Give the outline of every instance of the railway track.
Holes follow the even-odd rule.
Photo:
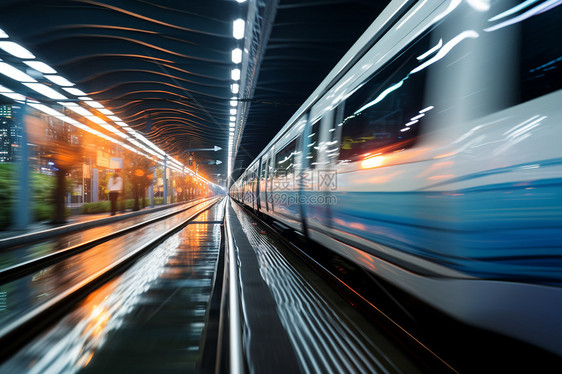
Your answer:
[[[203,201],[203,199],[192,203],[188,203],[185,207],[132,225],[112,232],[108,234],[103,234],[84,242],[66,247],[35,258],[2,268],[0,268],[0,285],[11,281],[20,277],[31,273],[63,259],[70,257],[88,249],[110,240],[134,231],[157,222],[182,213],[194,207]],[[0,251],[7,252],[17,246],[7,247],[7,246]],[[26,244],[30,244],[29,240]]]
[[[151,238],[124,252],[120,257],[82,277],[76,280],[66,288],[22,312],[13,318],[2,321],[2,326],[0,330],[0,344],[3,348],[0,352],[0,362],[4,361],[20,348],[63,316],[79,302],[95,290],[134,264],[136,260],[155,248],[173,234],[180,230],[204,212],[219,202],[221,198],[212,198],[190,206],[180,212],[175,212],[134,226],[100,238],[68,248],[63,251],[40,257],[34,261],[28,261],[5,270],[3,274],[3,287],[7,284],[6,280],[22,277],[26,274],[42,274],[36,269],[65,261],[73,261],[72,256],[82,253],[86,253],[102,245],[106,246],[113,241],[126,234],[133,234],[141,228],[153,225],[159,221],[166,229]]]

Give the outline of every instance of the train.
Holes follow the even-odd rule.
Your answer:
[[[323,81],[229,189],[231,198],[345,257],[402,290],[463,323],[521,340],[562,357],[562,42],[562,0],[493,1],[481,0],[412,1],[392,0]]]

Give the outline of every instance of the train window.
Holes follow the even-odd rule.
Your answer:
[[[296,139],[295,139],[276,154],[276,161],[275,176],[279,177],[283,177],[293,173],[294,169],[296,150]]]
[[[562,7],[559,1],[553,5],[548,5],[553,2],[545,1],[540,4],[535,4],[518,13],[502,19],[495,22],[504,22],[505,27],[509,27],[509,21],[516,19],[522,20],[521,25],[520,101],[524,102],[562,88],[562,44],[559,39],[562,34]],[[502,23],[496,23],[496,27]]]
[[[306,140],[305,138],[306,148],[306,164],[310,167],[314,167],[318,157],[319,143],[320,124],[320,120],[318,120],[311,126],[311,131]]]
[[[389,151],[404,148],[412,145],[418,134],[423,115],[428,109],[423,107],[423,97],[426,74],[425,70],[414,74],[410,73],[420,64],[417,58],[428,50],[429,43],[428,38],[424,37],[378,72],[368,81],[345,101],[342,121],[337,124],[341,127],[341,138],[339,160],[351,160],[377,152]]]
[[[467,120],[478,118],[536,98],[562,88],[562,45],[559,41],[559,37],[562,33],[562,7],[560,3],[547,0],[541,0],[520,2],[513,0],[499,0],[490,3],[489,9],[483,12],[473,9],[465,2],[432,31],[433,43],[442,42],[439,52],[428,60],[434,62],[429,70],[439,71],[439,83],[434,86],[435,94],[430,99],[437,111],[447,117],[447,112],[459,115],[458,119]],[[456,118],[448,117],[450,121]]]
[[[260,180],[265,182],[267,174],[267,169],[266,164],[267,160],[265,159],[263,159],[261,165],[261,173]]]

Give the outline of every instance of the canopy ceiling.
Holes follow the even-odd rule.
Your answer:
[[[243,132],[238,138],[238,157],[233,165],[234,175],[247,165],[273,137],[386,5],[389,1],[357,0],[265,0],[241,3],[231,0],[2,0],[0,4],[0,28],[85,92],[179,161],[183,161],[187,149],[222,147],[220,152],[197,152],[195,157],[203,163],[217,159],[223,161],[221,165],[202,165],[209,176],[226,173],[231,91],[232,50],[243,45],[231,35],[233,19],[255,17],[251,25],[254,29],[246,32],[246,38],[253,38],[255,49],[253,72],[246,81],[240,99],[246,104]]]

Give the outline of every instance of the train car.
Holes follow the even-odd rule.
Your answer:
[[[324,245],[443,312],[465,323],[510,336],[562,355],[562,149],[562,44],[558,39],[562,32],[562,2],[551,0],[534,1],[486,0],[410,1],[392,1],[233,186],[237,200]]]

